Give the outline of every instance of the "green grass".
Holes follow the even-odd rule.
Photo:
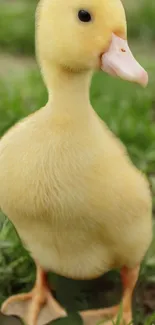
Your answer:
[[[18,0],[13,2],[8,0],[0,0],[0,48],[2,49],[4,48],[10,52],[14,53],[29,54],[34,53],[34,15],[36,4],[36,2],[32,1],[22,1]]]
[[[128,31],[130,38],[134,38],[138,39],[138,38],[145,42],[151,40],[155,41],[155,26],[154,21],[155,5],[155,1],[153,0],[142,0],[140,4],[135,10],[129,10],[129,12],[127,16],[128,18]]]

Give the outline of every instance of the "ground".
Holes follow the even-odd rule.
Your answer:
[[[94,76],[91,89],[91,102],[98,113],[125,144],[134,163],[139,168],[148,175],[154,199],[155,189],[155,94],[154,90],[155,76],[155,34],[154,15],[155,5],[153,1],[142,0],[138,2],[129,0],[123,0],[127,10],[129,42],[132,49],[137,58],[149,73],[150,80],[148,88],[144,90],[137,86],[107,76],[102,73],[98,73]],[[20,119],[44,105],[47,99],[47,94],[34,58],[34,12],[36,1],[22,0],[1,0],[0,23],[0,135],[4,134],[7,129]],[[34,280],[34,263],[22,246],[15,230],[6,217],[0,211],[0,303],[10,294],[27,290],[31,287]],[[71,281],[50,273],[51,282],[55,282],[56,298],[71,311],[95,307],[111,304],[119,299],[121,292],[119,273],[114,271],[95,281]],[[154,312],[155,308],[155,240],[154,240],[143,263],[139,280],[135,293],[133,304],[134,315],[136,324],[143,324],[146,317]],[[66,325],[81,323],[74,313],[68,319]],[[1,325],[4,320],[0,316]],[[65,325],[65,321],[57,321],[61,323]]]

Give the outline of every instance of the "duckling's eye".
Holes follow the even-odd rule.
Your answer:
[[[93,19],[92,18],[89,12],[85,10],[79,10],[78,15],[79,20],[83,22],[89,22]]]

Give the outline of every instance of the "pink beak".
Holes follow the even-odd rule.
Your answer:
[[[110,46],[107,52],[102,55],[101,60],[101,69],[111,75],[121,77],[121,78],[129,81],[138,83],[144,87],[146,87],[148,83],[148,75],[147,73],[136,60],[132,54],[128,45],[127,41],[119,37],[114,34],[112,34],[112,41]]]

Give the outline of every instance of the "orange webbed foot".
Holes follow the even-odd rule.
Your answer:
[[[122,304],[113,307],[96,310],[91,310],[79,312],[83,321],[84,325],[97,325],[95,324],[113,325],[118,324],[117,320],[119,319],[119,325],[129,325],[133,324],[132,315],[132,296],[134,288],[138,278],[139,272],[139,266],[133,269],[129,269],[125,267],[121,269],[121,275],[123,286],[123,295]]]
[[[38,266],[37,273],[37,278],[35,286],[31,292],[25,294],[21,294],[13,296],[7,299],[3,304],[1,310],[3,314],[10,315],[19,316],[25,321],[27,325],[42,325],[46,324],[50,321],[63,317],[67,316],[66,312],[55,299],[52,295],[46,283],[45,278],[44,272]]]

